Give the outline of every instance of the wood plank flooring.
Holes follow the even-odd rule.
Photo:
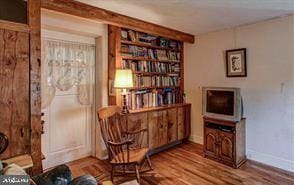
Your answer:
[[[265,184],[272,185],[294,185],[294,173],[288,172],[251,161],[246,162],[245,164],[238,169],[234,169],[208,159],[202,158],[202,145],[189,142],[151,156],[151,159],[154,170],[153,171],[142,175],[142,185],[148,184],[155,185],[159,184],[166,185],[211,185],[215,184],[220,185],[261,185]],[[74,176],[78,176],[86,174],[90,174],[96,177],[100,181],[110,180],[110,176],[109,171],[110,167],[107,162],[90,157],[75,161],[68,164],[72,171]],[[119,184],[131,179],[135,179],[135,177],[115,177],[115,184]]]

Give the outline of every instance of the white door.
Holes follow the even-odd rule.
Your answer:
[[[94,112],[94,100],[90,100],[93,101],[90,105],[85,105],[81,104],[78,98],[78,89],[76,85],[75,85],[68,90],[62,91],[57,88],[56,89],[55,95],[50,104],[44,109],[41,111],[45,113],[43,119],[45,121],[44,126],[44,133],[42,136],[42,151],[45,156],[45,160],[43,160],[43,165],[44,169],[46,169],[91,155],[91,132],[93,125],[95,121]],[[93,77],[91,84],[95,84]],[[93,67],[93,74],[94,72],[94,65]],[[95,94],[92,91],[91,94]]]
[[[62,92],[58,91],[52,101],[51,105],[43,111],[45,115],[43,119],[45,120],[44,129],[45,133],[43,134],[42,145],[42,150],[46,158],[43,162],[44,169],[85,157],[91,155],[91,125],[93,117],[92,107],[86,106],[81,105],[77,100],[77,92],[75,87],[70,91]]]

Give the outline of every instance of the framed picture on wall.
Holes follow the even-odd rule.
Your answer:
[[[226,73],[227,77],[245,77],[247,76],[246,55],[246,48],[239,48],[241,49],[227,50],[226,53]]]

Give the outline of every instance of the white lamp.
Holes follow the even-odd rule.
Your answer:
[[[122,94],[123,100],[123,108],[122,113],[127,113],[129,112],[127,107],[126,100],[127,91],[125,90],[128,88],[132,88],[133,86],[133,75],[131,70],[129,69],[117,69],[116,71],[114,83],[114,88],[122,89],[123,90],[121,94]]]

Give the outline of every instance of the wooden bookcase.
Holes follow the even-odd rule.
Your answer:
[[[152,108],[156,107],[183,103],[184,82],[183,59],[183,42],[137,31],[109,25],[109,43],[109,68],[108,75],[110,89],[115,77],[115,70],[120,69],[129,68],[133,71],[135,87],[129,90],[129,106],[131,110],[135,110],[143,108]],[[121,97],[119,91],[115,89],[116,93],[109,94],[109,105],[121,105]],[[142,42],[141,37],[143,34],[153,38],[151,42]],[[146,101],[136,101],[138,96],[143,96],[137,99]],[[122,34],[123,31],[126,34]]]
[[[123,39],[126,34],[122,36],[121,31],[126,30],[128,35],[128,29],[110,25],[108,27],[109,36],[108,34],[109,62],[108,66],[109,92],[109,105],[121,105],[121,94],[118,90],[114,91],[110,90],[115,77],[115,69],[124,69],[125,65],[124,60],[130,61],[129,63],[135,62],[148,61],[149,65],[145,64],[144,70],[136,70],[132,69],[134,77],[139,76],[155,78],[158,76],[170,77],[170,75],[175,73],[178,78],[177,83],[152,86],[138,86],[128,90],[131,92],[146,90],[150,93],[156,92],[158,89],[163,90],[168,89],[169,91],[177,93],[174,102],[170,101],[163,105],[154,105],[150,106],[136,107],[136,109],[130,109],[130,113],[126,115],[126,119],[127,129],[134,130],[147,127],[148,131],[145,141],[147,147],[148,146],[151,154],[158,152],[167,148],[181,143],[190,137],[191,129],[191,121],[190,117],[191,111],[191,105],[183,102],[184,83],[183,56],[183,42],[171,39],[174,47],[162,47],[158,42],[162,37],[148,33],[159,40],[153,40],[152,44],[144,43],[137,40],[127,38]],[[143,56],[124,55],[123,52],[126,52],[129,46],[143,48],[148,52]],[[162,57],[158,58],[149,56],[148,49],[155,50],[159,50],[159,54],[167,52],[174,53],[179,53],[169,58]],[[165,69],[172,69],[170,70],[149,70],[151,64],[157,67],[165,65]],[[130,33],[138,34],[134,29]],[[151,103],[148,100],[148,105]],[[110,92],[116,92],[111,94]],[[133,98],[129,96],[128,98]]]

